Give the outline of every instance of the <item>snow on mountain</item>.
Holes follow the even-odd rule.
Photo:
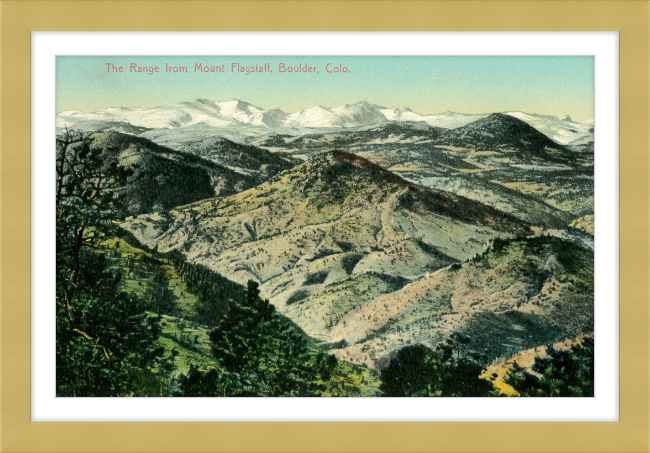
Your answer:
[[[62,115],[57,115],[56,120],[56,127],[59,128],[63,128],[67,127],[69,128],[74,126],[76,122],[73,120],[67,119],[61,116]],[[62,112],[65,113],[69,113],[67,112]]]
[[[282,127],[287,118],[287,114],[279,109],[274,109],[263,112],[263,116],[262,123],[267,126],[271,127],[276,128]]]
[[[278,109],[266,111],[243,101],[237,99],[230,101],[217,103],[218,111],[221,116],[242,124],[265,127],[281,127],[286,117],[285,113]]]
[[[97,112],[87,113],[76,110],[72,110],[60,113],[57,117],[57,127],[80,127],[102,129],[116,128],[118,123],[125,123],[137,128],[156,129],[168,129],[185,128],[191,126],[204,126],[216,128],[235,128],[243,126],[260,129],[349,128],[361,127],[389,122],[422,122],[435,127],[455,129],[487,117],[489,114],[464,114],[451,112],[429,115],[419,114],[407,108],[387,108],[364,102],[333,108],[318,106],[290,114],[286,113],[279,109],[265,110],[238,99],[216,103],[205,99],[198,99],[168,107],[144,109],[140,108],[112,108]],[[504,114],[520,119],[561,144],[581,143],[593,141],[593,120],[582,123],[575,122],[568,116],[563,119],[552,116],[525,113],[513,110]]]
[[[333,109],[332,112],[336,114],[340,119],[340,122],[346,126],[349,125],[352,127],[365,126],[386,122],[387,118],[383,114],[380,107],[366,102],[362,102],[355,104]]]
[[[331,110],[322,106],[317,106],[309,109],[294,113],[289,115],[285,121],[284,126],[289,127],[308,127],[312,128],[331,127],[341,127],[339,116]]]
[[[415,113],[409,108],[381,108],[380,110],[384,117],[389,121],[406,122],[406,121],[415,122],[421,122],[422,115]]]
[[[288,115],[280,109],[264,110],[238,99],[216,103],[203,99],[199,99],[169,107],[148,109],[132,108],[113,108],[98,112],[86,113],[79,111],[67,111],[57,115],[57,127],[72,126],[80,122],[124,122],[136,126],[150,129],[186,127],[196,125],[205,125],[219,128],[245,125],[266,128],[351,128],[396,121],[403,122],[424,122],[432,126],[451,128],[461,127],[488,115],[468,115],[450,112],[434,115],[424,115],[416,113],[407,108],[399,109],[391,109],[364,102],[330,109],[322,106],[317,106]]]
[[[563,119],[547,115],[529,114],[521,112],[508,112],[506,114],[526,122],[558,143],[565,145],[577,142],[593,141],[593,119],[591,122],[579,123],[573,121],[568,115]]]
[[[75,111],[67,111],[57,115],[64,123],[71,124],[88,121],[117,123],[122,122],[135,126],[153,129],[162,128],[177,128],[208,120],[211,126],[218,127],[227,125],[226,121],[213,117],[204,109],[197,108],[189,104],[182,104],[170,107],[146,109],[136,108],[128,108],[108,109],[100,112],[86,113]]]
[[[315,107],[298,112],[289,115],[284,125],[287,127],[307,128],[358,127],[384,123],[392,120],[386,117],[383,112],[384,108],[365,102],[361,102],[356,104],[348,105],[331,109],[321,106]]]
[[[455,129],[469,124],[489,116],[489,114],[464,114],[453,112],[444,112],[444,113],[432,115],[425,115],[423,121],[432,126],[450,129]]]
[[[281,127],[287,114],[279,110],[266,111],[245,102],[237,100],[216,103],[203,99],[198,99],[191,102],[185,102],[169,107],[145,109],[137,108],[113,108],[98,112],[88,113],[73,110],[60,113],[57,118],[57,127],[70,126],[82,121],[117,122],[129,123],[134,126],[143,127],[151,129],[168,129],[191,126],[200,124],[218,128],[242,125],[249,125],[263,127]]]

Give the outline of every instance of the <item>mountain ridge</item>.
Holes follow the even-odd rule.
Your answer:
[[[505,114],[495,113],[485,118],[480,119],[467,125],[452,130],[435,139],[434,144],[462,147],[469,147],[477,151],[489,151],[499,149],[510,149],[551,160],[570,160],[574,158],[573,153],[566,147],[559,144],[522,120]]]
[[[200,200],[235,193],[253,186],[259,182],[257,177],[238,173],[220,164],[193,154],[175,150],[155,143],[143,137],[110,131],[92,134],[92,145],[104,149],[105,159],[117,159],[120,166],[132,169],[135,173],[127,185],[128,214],[134,215],[173,208]]]
[[[92,124],[96,127],[102,123],[127,123],[134,127],[152,129],[161,128],[174,129],[203,124],[211,127],[220,128],[242,127],[268,129],[316,129],[331,128],[335,129],[360,127],[376,124],[399,121],[426,123],[431,126],[452,129],[461,127],[486,117],[491,114],[465,114],[453,112],[445,112],[437,114],[422,114],[414,112],[408,108],[389,108],[363,102],[332,108],[316,106],[292,113],[286,113],[276,107],[266,110],[238,99],[227,101],[214,102],[202,98],[192,101],[185,101],[169,107],[151,108],[112,108],[95,112],[82,112],[78,110],[63,111],[57,115],[57,127]],[[561,144],[566,144],[592,136],[593,120],[582,123],[573,122],[569,117],[562,119],[548,115],[531,114],[515,111],[503,112],[523,120]]]
[[[230,196],[200,201],[163,212],[142,215],[125,221],[121,226],[145,246],[162,253],[178,250],[191,262],[203,265],[241,284],[253,279],[259,283],[263,297],[268,298],[281,312],[290,311],[302,300],[318,294],[326,312],[351,295],[355,299],[365,292],[372,298],[394,291],[426,274],[470,258],[481,252],[491,239],[532,233],[529,224],[492,208],[456,195],[417,186],[367,160],[343,151],[331,151],[276,175],[258,186]]]
[[[507,354],[520,344],[527,347],[546,341],[556,341],[566,330],[576,335],[592,328],[588,292],[574,298],[571,287],[590,277],[591,252],[555,238],[538,237],[525,239],[522,234],[533,235],[528,224],[482,204],[450,193],[421,187],[361,157],[345,151],[333,150],[274,176],[259,186],[230,196],[201,201],[164,212],[142,215],[121,224],[143,245],[162,253],[178,250],[192,263],[201,264],[237,282],[258,281],[262,295],[311,336],[338,345],[331,351],[340,359],[381,369],[399,347],[411,339],[432,347],[453,332],[460,331],[489,346],[490,358]],[[503,322],[508,327],[493,340],[483,324],[495,328]],[[579,321],[562,321],[563,313],[578,314]],[[530,340],[521,326],[530,326],[537,336]],[[559,298],[558,290],[566,296],[568,303]]]

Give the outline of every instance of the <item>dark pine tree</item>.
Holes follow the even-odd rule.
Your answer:
[[[56,336],[57,396],[111,396],[132,395],[143,373],[158,363],[163,351],[154,345],[160,330],[157,320],[147,317],[142,301],[118,290],[121,274],[115,269],[110,267],[101,251],[103,242],[114,229],[112,222],[122,215],[120,205],[121,189],[129,177],[129,173],[117,165],[116,161],[107,160],[102,150],[92,146],[92,139],[84,134],[67,132],[57,139],[56,233]]]
[[[495,396],[495,390],[491,382],[479,378],[483,368],[477,361],[463,354],[463,349],[469,342],[469,338],[460,334],[455,334],[444,343],[437,346],[435,351],[423,345],[408,346],[400,350],[397,355],[381,373],[381,386],[384,396],[397,397],[420,397],[427,396],[450,397],[466,397]]]
[[[585,337],[574,344],[567,350],[554,349],[551,345],[547,349],[547,357],[536,357],[532,368],[533,374],[515,362],[506,377],[505,382],[513,387],[521,396],[540,397],[594,397],[594,341],[593,337]]]

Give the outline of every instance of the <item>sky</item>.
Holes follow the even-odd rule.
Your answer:
[[[120,107],[150,108],[168,106],[200,98],[216,101],[241,99],[263,109],[280,108],[288,114],[318,105],[332,108],[364,101],[390,108],[405,107],[423,115],[452,111],[462,113],[485,113],[519,111],[563,117],[569,114],[575,122],[594,118],[594,57],[551,56],[443,57],[420,56],[416,57],[367,56],[351,57],[215,57],[211,56],[153,57],[109,57],[63,56],[56,59],[56,79],[57,113],[69,110],[94,111]],[[232,72],[232,63],[239,63],[240,67],[268,65],[269,72]],[[197,62],[204,66],[223,66],[224,72],[194,72]],[[313,72],[279,72],[281,62],[287,67],[313,67]],[[159,73],[130,71],[131,63],[141,68],[158,66]],[[187,68],[187,73],[165,72],[166,65]],[[328,68],[347,68],[347,72],[326,72]],[[123,72],[113,72],[113,68],[123,67]]]

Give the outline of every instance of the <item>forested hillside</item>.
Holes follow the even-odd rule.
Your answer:
[[[80,135],[68,138],[59,148],[57,184],[57,396],[368,396],[377,394],[378,380],[376,373],[362,367],[342,363],[330,355],[288,320],[278,314],[269,302],[260,298],[256,282],[243,287],[201,266],[187,263],[180,254],[155,255],[139,249],[132,238],[128,244],[129,235],[119,231],[112,221],[125,217],[122,200],[133,172],[103,158],[105,150]],[[67,142],[80,143],[72,148]]]
[[[67,131],[57,138],[56,221],[56,392],[59,397],[82,396],[498,396],[506,385],[514,390],[507,395],[538,396],[584,396],[593,394],[593,215],[578,215],[517,194],[517,209],[503,210],[468,196],[417,184],[369,160],[345,151],[319,153],[300,165],[286,156],[216,138],[203,140],[188,154],[158,145],[144,138],[113,133],[85,134]],[[514,119],[500,115],[446,136],[459,140],[480,135],[496,121],[514,126],[480,146],[521,153],[532,136],[540,145],[524,157],[537,164],[542,158],[554,162],[571,152]],[[419,140],[439,140],[443,132],[430,128],[385,126],[381,138],[410,133]],[[525,365],[516,361],[522,350],[579,338],[569,349],[548,348]],[[374,128],[347,136],[353,142],[373,140]],[[450,156],[461,142],[449,141]],[[589,169],[579,174],[589,185]]]

